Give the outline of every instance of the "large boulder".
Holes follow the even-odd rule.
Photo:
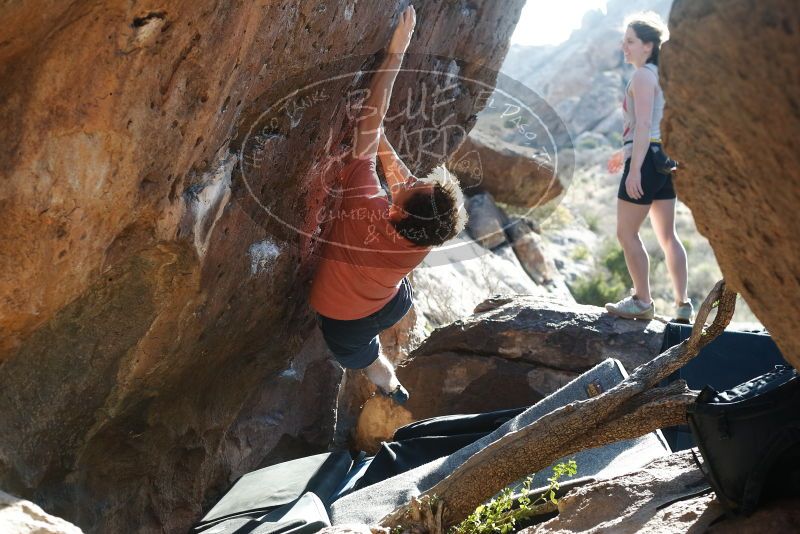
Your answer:
[[[608,531],[623,534],[642,532],[672,533],[703,532],[722,514],[722,509],[714,498],[713,493],[696,496],[690,494],[704,486],[703,473],[696,467],[690,450],[655,460],[640,471],[573,489],[559,500],[557,517],[536,526],[521,530],[525,534],[568,533],[582,533]]]
[[[649,322],[625,320],[611,316],[603,308],[566,302],[546,297],[525,296],[509,297],[487,301],[478,306],[475,314],[436,330],[413,354],[415,361],[431,355],[447,352],[489,357],[498,356],[511,360],[579,374],[607,358],[618,358],[629,371],[650,360],[660,352],[665,324],[658,320]]]
[[[656,460],[640,470],[608,480],[588,484],[569,491],[558,503],[558,516],[541,524],[519,531],[524,534],[577,533],[613,532],[622,534],[707,532],[717,534],[734,534],[772,532],[795,532],[800,521],[800,498],[790,498],[765,502],[752,516],[745,518],[725,518],[723,509],[712,491],[702,492],[703,488],[708,486],[690,451],[683,451]]]
[[[751,516],[726,519],[713,525],[708,530],[709,534],[760,534],[766,532],[788,532],[797,531],[800,526],[800,498],[795,497],[776,500],[763,503]]]
[[[319,340],[308,337],[314,326],[305,298],[323,229],[318,214],[332,204],[330,192],[352,129],[349,98],[364,88],[405,2],[301,2],[233,3],[202,0],[190,4],[167,0],[150,7],[125,1],[53,3],[29,0],[2,4],[0,35],[0,168],[3,178],[0,199],[0,485],[93,532],[183,531],[240,475],[265,463],[325,450],[333,434],[333,409],[340,372],[328,363]],[[463,4],[438,1],[418,3],[418,26],[405,65],[415,70],[398,78],[387,131],[394,139],[402,129],[412,148],[423,144],[425,114],[406,114],[407,93],[448,84],[438,108],[460,142],[484,104],[476,83],[492,85],[524,0]],[[422,171],[444,161],[449,153],[428,142],[413,166]]]
[[[359,447],[370,452],[376,450],[381,440],[389,439],[396,428],[408,422],[441,415],[481,412],[532,405],[606,358],[618,358],[629,371],[659,354],[665,325],[660,321],[640,322],[611,317],[601,308],[576,304],[541,296],[507,296],[490,299],[480,304],[471,316],[435,330],[397,371],[398,377],[412,394],[405,406],[397,406],[377,397],[366,400],[363,417],[356,429]]]
[[[800,106],[797,90],[800,85],[800,70],[789,67],[800,48],[800,10],[793,0],[768,0],[761,2],[738,0],[722,3],[706,0],[676,0],[669,21],[672,36],[663,53],[663,85],[667,105],[663,128],[667,151],[683,165],[674,178],[678,196],[690,207],[700,232],[709,240],[727,282],[742,295],[751,309],[772,335],[787,360],[800,369],[800,332],[795,311],[800,299],[800,219],[796,215],[800,201],[800,152],[796,143],[800,132]]]
[[[467,193],[485,191],[489,193],[498,201],[528,208],[539,207],[558,197],[563,191],[563,187],[550,162],[531,149],[506,142],[496,136],[474,129],[458,149],[450,158],[448,165],[449,169],[460,177]]]
[[[480,192],[467,198],[465,204],[469,219],[466,226],[466,231],[475,241],[491,251],[492,256],[502,258],[509,257],[508,244],[516,257],[513,263],[520,265],[537,286],[546,287],[549,293],[560,296],[569,302],[574,300],[562,277],[558,273],[553,262],[546,254],[546,245],[539,234],[540,228],[535,218],[528,217],[510,216],[494,202],[492,195],[486,192]],[[486,279],[485,284],[491,287],[494,283]],[[445,248],[452,245],[445,243]]]

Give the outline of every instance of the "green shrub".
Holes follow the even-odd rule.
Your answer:
[[[625,292],[627,287],[616,278],[609,279],[605,273],[599,272],[595,272],[590,277],[581,279],[569,287],[577,303],[598,306],[604,306],[605,303],[617,301]]]
[[[628,272],[623,251],[617,242],[608,242],[602,252],[594,272],[589,275],[578,280],[569,287],[573,296],[578,303],[598,306],[602,306],[606,303],[616,301],[627,293],[627,289],[632,286],[632,281]]]
[[[612,278],[616,278],[626,287],[632,287],[632,280],[629,273],[622,248],[617,242],[613,242],[606,246],[602,259],[602,264],[608,271]]]
[[[519,521],[536,515],[540,508],[550,502],[554,504],[558,503],[555,493],[560,488],[559,479],[563,476],[573,477],[577,472],[577,465],[574,459],[564,463],[560,463],[553,467],[553,475],[548,478],[549,485],[546,491],[533,501],[529,496],[532,477],[527,477],[523,483],[521,495],[516,501],[517,507],[514,507],[515,501],[512,488],[506,488],[496,497],[486,504],[478,506],[474,512],[458,525],[450,529],[450,534],[488,534],[513,532],[515,524]]]
[[[585,216],[585,220],[587,224],[588,229],[592,231],[593,233],[597,234],[600,229],[599,219],[598,215],[594,214],[589,214]]]
[[[589,250],[587,246],[583,244],[580,244],[572,251],[571,256],[573,260],[577,261],[581,261],[585,260],[589,258]]]
[[[576,148],[580,149],[589,150],[597,148],[599,145],[599,140],[591,136],[585,136],[580,139]]]

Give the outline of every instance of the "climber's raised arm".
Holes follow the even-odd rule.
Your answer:
[[[380,128],[387,111],[392,92],[393,85],[412,36],[416,20],[416,15],[413,6],[408,6],[401,15],[388,47],[386,56],[377,71],[373,76],[366,99],[362,105],[361,112],[356,121],[356,131],[354,137],[354,151],[353,156],[357,158],[374,158],[378,149]]]

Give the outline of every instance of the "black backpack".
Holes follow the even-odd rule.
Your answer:
[[[772,371],[721,393],[708,386],[702,390],[697,399],[687,410],[688,423],[703,460],[699,465],[720,502],[730,515],[750,515],[761,501],[781,496],[800,496],[800,378],[794,369],[780,365]]]

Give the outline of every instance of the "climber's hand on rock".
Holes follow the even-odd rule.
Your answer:
[[[388,50],[389,54],[404,54],[408,48],[411,37],[413,33],[416,22],[416,14],[413,6],[409,5],[401,15],[398,23],[395,29],[390,42]]]

